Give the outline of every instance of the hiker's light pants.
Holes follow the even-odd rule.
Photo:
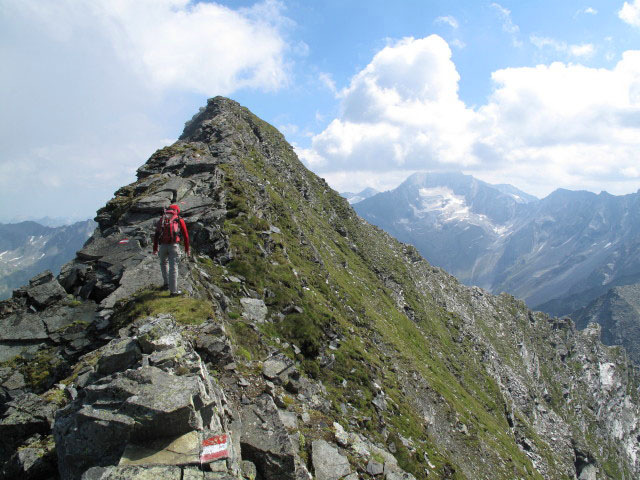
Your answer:
[[[179,244],[159,244],[158,254],[161,266],[162,277],[165,285],[167,285],[171,293],[177,293],[178,289],[178,269],[180,254]]]

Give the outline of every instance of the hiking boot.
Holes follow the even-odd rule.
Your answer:
[[[176,296],[180,296],[184,293],[180,290],[179,290],[175,292],[173,292],[169,295],[173,297]]]

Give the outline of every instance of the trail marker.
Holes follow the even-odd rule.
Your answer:
[[[200,457],[201,463],[210,462],[212,461],[229,457],[228,447],[229,447],[227,434],[221,434],[223,435],[218,435],[207,438],[202,441],[202,449]]]

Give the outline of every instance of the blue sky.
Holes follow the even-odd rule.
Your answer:
[[[277,1],[190,2],[186,0],[0,0],[0,59],[6,67],[0,77],[0,221],[48,216],[80,219],[92,217],[117,188],[135,180],[135,171],[155,150],[176,140],[187,120],[212,96],[225,94],[282,130],[307,166],[340,191],[358,191],[369,185],[380,190],[392,188],[414,171],[460,170],[492,183],[509,183],[541,197],[559,187],[622,194],[638,191],[640,181],[640,0],[518,2],[514,1]]]

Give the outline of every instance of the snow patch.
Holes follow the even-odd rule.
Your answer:
[[[417,213],[425,213],[434,211],[439,212],[445,217],[445,221],[460,220],[469,220],[471,215],[469,207],[466,205],[465,198],[454,194],[452,190],[446,187],[435,187],[433,188],[422,188],[418,191],[421,198],[421,210],[417,210]]]
[[[487,231],[491,231],[497,236],[502,237],[507,235],[511,229],[511,225],[494,224],[486,215],[472,212],[463,195],[457,195],[448,187],[440,186],[431,188],[422,188],[418,190],[419,197],[415,204],[410,205],[413,211],[414,216],[421,219],[429,215],[436,220],[437,223],[442,224],[452,222],[458,222],[478,226]]]

